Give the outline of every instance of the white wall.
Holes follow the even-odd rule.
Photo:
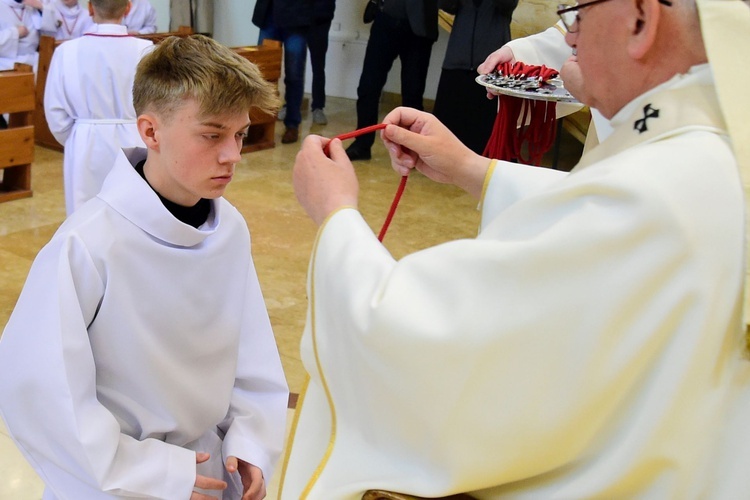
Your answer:
[[[362,13],[364,9],[365,0],[338,0],[329,38],[329,47],[326,66],[327,83],[326,90],[327,95],[339,97],[356,98],[356,90],[360,74],[370,27],[362,23]],[[257,44],[259,30],[251,21],[255,0],[214,0],[214,38],[224,44],[232,47]],[[441,28],[439,40],[434,44],[428,73],[425,98],[434,99],[437,88],[442,62],[447,44],[448,34]],[[160,31],[168,31],[169,23],[169,0],[150,0],[157,11],[157,20]],[[385,92],[400,93],[400,61],[397,59],[389,75],[385,88]],[[311,92],[311,72],[308,57],[308,66],[305,90]]]

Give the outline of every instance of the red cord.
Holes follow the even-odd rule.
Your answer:
[[[498,98],[499,104],[498,113],[488,142],[483,153],[484,156],[503,160],[518,161],[533,165],[539,165],[545,152],[551,148],[555,140],[556,103],[552,101],[527,100],[502,94]],[[541,77],[544,82],[557,76],[559,72],[545,66],[531,66],[518,61],[512,64],[505,62],[497,66],[497,71],[504,75],[525,75],[525,77]],[[528,149],[528,158],[523,157],[524,143]]]
[[[388,213],[378,236],[378,240],[382,242],[385,235],[394,215],[405,188],[408,176],[402,176],[400,183],[395,196],[392,202]],[[386,127],[386,123],[381,123],[336,136],[334,139],[344,140],[356,137],[382,129]],[[324,148],[324,152],[328,157],[330,141]]]

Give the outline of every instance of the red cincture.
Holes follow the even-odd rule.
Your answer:
[[[401,179],[395,196],[393,200],[388,213],[378,236],[378,240],[382,242],[395,213],[396,209],[405,189],[406,183],[408,179],[407,175],[401,177]],[[387,124],[381,123],[336,136],[334,139],[344,140],[353,138],[385,128]],[[328,143],[324,148],[324,153],[328,156]]]
[[[106,37],[120,38],[125,37],[130,37],[133,35],[127,34],[106,34],[90,33],[86,33],[82,36]]]
[[[23,8],[20,9],[20,14],[19,16],[18,9],[11,7],[11,9],[16,17],[21,23],[23,22],[24,12],[25,9]]]
[[[65,16],[61,14],[61,19],[69,38],[72,37],[73,31],[74,31],[80,17],[80,11],[79,13],[76,17],[74,23],[73,21],[72,27],[69,28],[68,24],[65,19]]]

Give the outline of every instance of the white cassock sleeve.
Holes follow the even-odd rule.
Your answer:
[[[129,32],[136,31],[141,34],[148,34],[155,33],[157,29],[157,25],[156,12],[154,8],[148,0],[138,0],[132,3],[131,12],[123,19],[123,24],[127,26]]]
[[[47,83],[45,87],[44,104],[46,119],[50,130],[54,137],[60,144],[64,145],[72,130],[75,120],[73,111],[65,94],[64,78],[65,64],[63,60],[62,51],[55,51],[51,60],[48,72]]]
[[[255,268],[251,261],[248,279],[246,306],[244,310],[238,358],[237,373],[227,418],[218,427],[226,433],[223,443],[224,462],[228,456],[235,456],[262,469],[266,481],[270,480],[281,452],[284,438],[288,393],[288,389]]]
[[[572,48],[565,43],[565,29],[561,21],[555,25],[542,32],[510,41],[505,45],[512,50],[516,60],[529,64],[542,65],[559,70],[563,64],[572,54]]]
[[[18,52],[18,46],[19,38],[17,26],[7,26],[7,25],[0,30],[0,57],[7,58],[15,58]]]
[[[35,467],[53,493],[59,488],[64,492],[76,491],[78,498],[100,498],[102,491],[112,495],[158,498],[189,498],[194,486],[196,467],[195,452],[154,439],[137,440],[122,433],[115,417],[98,402],[96,384],[97,372],[86,327],[93,321],[105,292],[106,276],[100,276],[85,247],[75,238],[57,238],[43,249],[35,260],[19,300],[0,341],[0,410],[22,452]],[[16,412],[9,408],[18,407],[23,401],[22,409]],[[132,360],[135,370],[139,360]]]
[[[526,197],[541,191],[567,175],[567,172],[499,160],[494,160],[491,165],[486,177],[480,204],[482,208],[482,223],[480,230],[487,222],[492,220],[509,206]]]
[[[54,2],[45,2],[41,17],[40,31],[45,35],[51,36],[55,36],[58,30],[58,13],[57,8]]]

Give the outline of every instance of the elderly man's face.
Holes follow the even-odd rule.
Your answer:
[[[623,19],[626,12],[631,12],[627,5],[633,0],[614,0],[578,10],[577,32],[566,34],[566,42],[575,50],[582,77],[585,83],[589,105],[595,107],[610,119],[629,99],[622,102],[622,93],[618,92],[620,79],[625,77],[620,69],[622,58],[627,56],[626,44],[628,31]],[[586,2],[581,2],[580,6],[585,6]]]

